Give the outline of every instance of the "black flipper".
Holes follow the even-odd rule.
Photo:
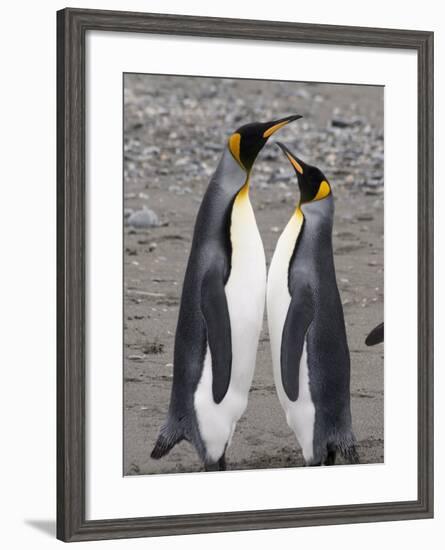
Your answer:
[[[215,403],[220,403],[223,399],[228,389],[230,381],[232,360],[231,329],[229,313],[222,275],[216,270],[209,270],[205,276],[202,285],[201,308],[205,320],[207,331],[207,337],[211,355],[213,380],[212,386],[213,396]]]
[[[313,305],[311,289],[306,283],[297,283],[292,296],[283,330],[281,349],[281,372],[283,387],[288,397],[291,401],[297,401],[299,393],[299,374],[300,362],[307,331],[313,319]]]
[[[367,346],[371,346],[375,345],[384,341],[384,323],[381,323],[372,330],[367,337],[365,341],[365,342]]]

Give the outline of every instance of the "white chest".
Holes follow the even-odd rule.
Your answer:
[[[288,278],[289,266],[303,222],[303,218],[301,211],[297,211],[288,223],[278,241],[276,247],[269,270],[267,282],[267,306],[268,322],[272,352],[274,368],[275,369],[280,367],[280,355],[282,334],[285,321],[291,300],[288,288]]]
[[[283,387],[281,375],[281,351],[283,330],[291,300],[288,288],[288,278],[289,266],[303,222],[303,215],[297,210],[296,214],[292,217],[279,239],[270,265],[267,283],[267,313],[275,384],[278,396],[286,416],[287,423],[294,432],[302,448],[303,454],[307,462],[312,456],[313,431],[315,416],[315,409],[311,396],[309,385],[309,377],[306,348],[306,343],[300,360],[299,375],[299,386],[300,390],[298,399],[294,402],[288,399]]]
[[[212,366],[210,350],[207,349],[202,376],[195,395],[195,406],[201,435],[205,443],[208,456],[214,460],[218,460],[231,440],[236,423],[245,410],[255,367],[258,342],[263,321],[266,289],[266,270],[264,249],[247,191],[243,189],[236,198],[233,206],[231,220],[231,235],[232,251],[230,275],[225,287],[231,327],[232,360],[230,384],[224,399],[218,404],[214,403],[212,391]]]
[[[225,289],[231,322],[232,334],[232,350],[236,363],[239,356],[243,362],[250,357],[250,362],[255,360],[258,340],[263,320],[266,288],[266,265],[263,244],[257,226],[254,214],[247,192],[242,190],[239,194],[233,206],[231,221],[231,237],[232,247],[231,270]]]

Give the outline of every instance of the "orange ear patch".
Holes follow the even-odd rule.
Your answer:
[[[329,195],[331,191],[328,182],[324,179],[320,184],[319,188],[316,195],[312,200],[314,201],[323,199],[324,198]]]
[[[235,133],[230,136],[229,141],[229,148],[232,154],[239,164],[242,166],[241,160],[240,157],[240,146],[241,136],[239,133]]]

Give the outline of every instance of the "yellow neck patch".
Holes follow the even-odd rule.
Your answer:
[[[240,165],[240,166],[244,168],[241,161],[240,156],[240,146],[241,136],[239,133],[235,133],[230,136],[229,141],[229,149],[236,160]]]
[[[300,205],[298,205],[295,211],[295,216],[296,216],[299,223],[299,224],[303,224],[302,223],[304,219],[304,215],[300,207]]]
[[[330,194],[331,191],[328,182],[324,179],[320,184],[319,188],[316,195],[312,200],[315,201],[323,199]]]
[[[248,177],[245,183],[238,193],[236,197],[236,201],[243,201],[248,199],[249,197],[249,179]]]

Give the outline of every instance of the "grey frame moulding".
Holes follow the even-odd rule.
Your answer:
[[[426,518],[433,517],[433,32],[321,25],[263,21],[76,9],[68,8],[57,12],[57,324],[57,537],[64,541],[74,541],[261,529]],[[85,34],[90,30],[241,39],[405,49],[416,50],[418,60],[418,499],[412,501],[286,509],[97,520],[86,520],[85,513]]]

